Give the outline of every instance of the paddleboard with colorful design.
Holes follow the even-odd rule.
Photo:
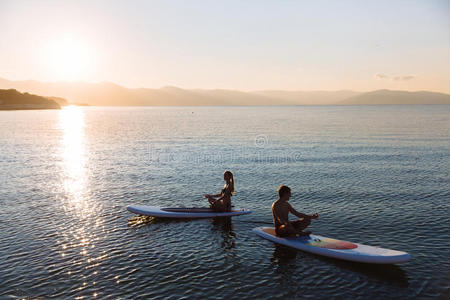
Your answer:
[[[406,262],[410,259],[410,255],[405,252],[387,249],[350,242],[324,237],[312,234],[308,236],[294,237],[280,237],[276,236],[275,231],[273,227],[258,227],[253,229],[253,232],[260,236],[273,242],[304,251],[316,254],[339,259],[365,263],[386,264],[390,264]]]
[[[234,209],[229,212],[217,212],[209,208],[194,208],[196,207],[188,208],[183,207],[175,208],[167,208],[151,206],[141,205],[131,205],[127,207],[128,212],[129,211],[136,214],[156,217],[167,218],[203,218],[224,217],[237,216],[251,213],[251,210],[241,209]]]

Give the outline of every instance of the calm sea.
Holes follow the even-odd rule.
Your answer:
[[[0,111],[0,299],[8,298],[189,299],[329,299],[362,299],[449,298],[450,292],[450,106],[282,107],[68,107],[58,111]],[[251,228],[271,223],[270,205],[277,198],[276,189],[281,183],[292,187],[292,205],[304,213],[318,212],[320,216],[309,228],[318,235],[410,252],[412,260],[400,265],[377,266],[333,260],[277,246],[253,234]],[[168,221],[134,216],[125,209],[128,204],[143,204],[161,206],[206,206],[203,194],[220,192],[224,170],[231,170],[235,175],[237,192],[232,200],[236,208],[252,208],[253,214],[223,220],[219,219]]]

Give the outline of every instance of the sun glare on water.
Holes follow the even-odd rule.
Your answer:
[[[61,146],[64,170],[65,170],[65,179],[64,184],[67,195],[72,203],[79,203],[82,201],[85,190],[86,182],[86,167],[84,135],[84,114],[80,107],[73,106],[63,108],[60,112],[60,128],[62,129],[63,135],[61,142]]]
[[[47,56],[45,65],[51,73],[52,77],[56,80],[67,80],[72,81],[84,79],[91,72],[92,58],[92,52],[88,45],[82,41],[70,38],[66,38],[55,41],[49,43],[45,52]]]

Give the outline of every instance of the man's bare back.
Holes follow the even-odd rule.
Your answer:
[[[273,203],[272,207],[272,211],[274,219],[274,223],[276,227],[287,224],[289,220],[288,216],[290,209],[290,203],[278,200]]]

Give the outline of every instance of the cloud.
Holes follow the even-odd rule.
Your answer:
[[[388,75],[378,73],[374,75],[374,78],[378,80],[389,80],[389,79],[393,81],[407,81],[412,80],[416,78],[416,76],[411,75],[393,76],[392,77]]]
[[[396,76],[391,79],[394,81],[407,81],[411,80],[415,78],[416,77],[412,75],[408,75],[406,76]]]
[[[374,77],[379,80],[386,79],[390,78],[389,77],[389,76],[382,74],[375,74]]]

